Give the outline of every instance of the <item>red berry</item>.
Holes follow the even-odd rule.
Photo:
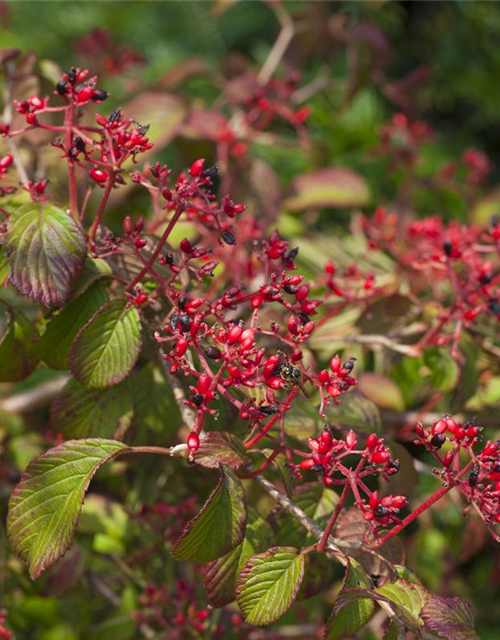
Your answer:
[[[453,451],[449,450],[450,451],[447,451],[444,457],[443,462],[444,465],[447,469],[452,463],[454,458],[454,454]]]
[[[351,449],[355,447],[357,443],[357,437],[353,430],[350,430],[347,435],[345,439],[346,444],[349,449]]]
[[[194,177],[198,176],[201,172],[202,172],[205,161],[205,159],[199,159],[194,162],[189,171],[190,175]]]
[[[27,124],[32,124],[36,123],[37,119],[35,114],[33,113],[27,113],[26,116],[26,120]]]
[[[243,332],[242,326],[238,325],[233,325],[229,331],[227,340],[228,344],[233,344],[237,342],[240,338]]]
[[[332,359],[330,363],[330,368],[333,373],[336,373],[340,370],[341,366],[341,360],[339,356],[335,355]]]
[[[316,464],[313,458],[309,458],[302,461],[298,465],[300,469],[305,470],[309,470]]]
[[[208,392],[210,388],[212,382],[212,378],[207,374],[203,373],[204,374],[201,374],[198,380],[197,387],[198,391],[203,394],[206,395]]]
[[[193,431],[189,434],[187,441],[187,444],[189,451],[193,452],[198,450],[200,444],[199,437],[197,433]]]
[[[330,378],[330,373],[325,369],[323,370],[321,370],[318,374],[318,380],[323,384],[329,382]]]
[[[10,167],[13,163],[14,159],[12,155],[10,154],[3,156],[0,160],[0,170],[4,170]]]
[[[130,216],[126,216],[123,223],[123,227],[124,233],[128,235],[131,233],[132,229],[132,222]]]
[[[192,248],[191,242],[186,238],[184,238],[180,243],[180,248],[183,252],[188,254],[191,252]]]
[[[305,300],[309,294],[310,288],[308,284],[303,284],[305,285],[300,286],[297,292],[296,297],[297,301],[301,302]]]
[[[189,343],[186,339],[182,338],[179,338],[174,348],[175,354],[180,357],[184,355],[188,349]]]
[[[457,428],[457,424],[455,420],[450,416],[446,416],[445,419],[447,426],[449,432],[453,434]]]
[[[257,294],[253,296],[251,300],[251,304],[252,308],[257,309],[261,307],[263,303],[263,297],[261,294]]]
[[[38,110],[43,108],[45,106],[43,100],[38,96],[31,96],[31,97],[27,99],[31,106]]]
[[[82,103],[86,102],[92,98],[94,93],[94,89],[89,86],[85,86],[77,92],[76,97],[76,102],[78,103]]]
[[[102,170],[98,168],[94,167],[91,171],[90,174],[91,178],[98,183],[104,183],[108,180],[108,176],[107,173]]]
[[[446,420],[442,419],[435,421],[432,428],[432,434],[435,435],[441,433],[443,433],[447,428],[447,424]]]
[[[147,244],[147,240],[140,237],[135,240],[135,243],[134,243],[137,248],[140,249],[146,246]]]
[[[390,456],[388,452],[384,449],[380,449],[375,451],[374,451],[371,458],[372,462],[376,464],[383,464],[387,462],[390,458]]]
[[[366,442],[366,447],[369,449],[373,449],[378,444],[379,440],[378,436],[375,434],[371,434],[367,437]]]

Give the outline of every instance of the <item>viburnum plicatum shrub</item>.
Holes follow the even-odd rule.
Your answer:
[[[328,640],[353,636],[373,618],[377,604],[386,615],[385,638],[476,638],[471,607],[464,599],[433,596],[406,566],[395,536],[452,490],[462,496],[465,514],[474,509],[494,538],[500,542],[500,448],[473,418],[463,421],[449,414],[404,426],[399,435],[418,453],[422,450],[441,486],[421,504],[410,509],[408,496],[390,487],[412,462],[407,450],[384,436],[372,398],[394,393],[390,378],[366,373],[359,386],[356,371],[360,344],[370,353],[382,348],[399,357],[401,375],[415,365],[436,391],[425,407],[425,415],[460,381],[472,342],[488,356],[493,347],[484,339],[500,314],[498,259],[500,226],[495,220],[486,228],[443,222],[438,216],[404,223],[384,208],[353,222],[353,234],[362,241],[358,264],[339,261],[335,253],[317,270],[298,268],[298,248],[230,194],[218,194],[219,169],[198,158],[180,174],[159,162],[140,159],[154,147],[147,126],[119,108],[106,113],[107,93],[86,70],[71,68],[57,83],[53,96],[30,95],[11,104],[19,126],[1,122],[4,150],[0,160],[2,226],[0,274],[9,296],[0,302],[0,381],[19,381],[43,365],[72,373],[50,409],[54,446],[30,463],[9,499],[8,532],[13,546],[35,580],[70,548],[88,484],[102,466],[126,455],[181,457],[195,475],[217,470],[218,482],[200,511],[192,498],[175,507],[160,503],[139,513],[138,522],[166,530],[174,559],[201,564],[206,590],[206,603],[186,580],[178,581],[174,600],[158,586],[145,588],[136,624],[162,619],[162,629],[188,634],[207,631],[212,609],[236,602],[241,613],[230,618],[241,637],[248,637],[252,626],[267,625],[279,619],[296,601],[328,590],[334,561],[345,567],[345,577],[322,635]],[[162,446],[128,440],[133,404],[142,393],[142,411],[158,399],[153,369],[159,367],[179,406],[183,425]],[[288,107],[289,84],[273,79],[245,100],[247,123],[261,130],[279,116],[305,138],[308,110]],[[68,202],[53,203],[48,177],[30,178],[16,141],[47,132],[67,169]],[[113,233],[105,222],[111,196],[133,184],[146,190],[152,200],[152,216],[131,219],[124,200],[120,231]],[[335,333],[336,324],[349,313],[356,326],[375,317],[378,309],[395,304],[403,295],[411,304],[400,318],[387,321],[382,334]],[[390,145],[394,127],[404,128],[408,145],[416,148],[428,130],[401,117],[381,132],[381,147]],[[247,142],[219,135],[224,165],[231,149],[238,156]],[[259,512],[258,488],[276,501],[276,508],[264,516]],[[180,224],[190,223],[190,236],[172,241]],[[21,310],[21,295],[30,300],[31,322]],[[314,416],[313,428],[299,428],[303,415]],[[466,160],[484,175],[476,157]],[[414,162],[414,153],[406,153],[401,161]],[[213,637],[223,637],[224,628],[217,626]],[[371,271],[361,257],[372,259]]]

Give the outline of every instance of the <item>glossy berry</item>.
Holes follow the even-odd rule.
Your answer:
[[[108,179],[108,174],[102,170],[98,168],[93,168],[90,173],[91,178],[96,182],[100,184],[101,184],[105,183]]]

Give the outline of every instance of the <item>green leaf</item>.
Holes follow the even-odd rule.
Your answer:
[[[121,300],[114,300],[104,305],[78,333],[71,347],[68,359],[72,373],[82,384],[90,388],[103,388],[117,384],[127,377],[137,360],[141,346],[141,330],[139,314],[135,307],[127,308],[125,302]]]
[[[46,452],[30,464],[12,494],[10,500],[7,526],[9,535],[15,550],[28,565],[31,577],[35,580],[48,567],[52,565],[71,545],[85,493],[94,474],[105,462],[127,451],[128,447],[122,443],[110,440],[89,439],[68,441]]]
[[[381,427],[380,413],[376,405],[369,399],[356,392],[352,392],[343,396],[339,405],[333,405],[330,410],[331,421],[341,425],[360,429],[366,432],[379,432]]]
[[[252,557],[238,577],[237,596],[237,602],[246,621],[253,625],[266,625],[278,619],[288,610],[295,600],[304,575],[304,556],[296,549],[292,547],[273,547],[267,551]]]
[[[440,637],[446,640],[480,640],[479,636],[474,629],[474,611],[472,605],[465,599],[458,597],[445,598],[438,596],[432,596],[422,609],[421,616],[427,628],[439,634]]]
[[[456,386],[459,376],[459,368],[456,362],[446,350],[435,347],[424,350],[423,360],[425,365],[429,368],[432,384],[439,390],[445,393],[452,391]]]
[[[138,436],[151,437],[151,431],[157,431],[163,439],[174,436],[182,422],[179,410],[171,389],[158,369],[148,366],[137,373],[133,373],[129,381],[133,396],[134,411],[133,426]]]
[[[207,562],[215,560],[232,550],[242,541],[245,534],[246,520],[246,501],[244,489],[240,481],[228,467],[220,465],[221,475],[218,484],[197,516],[187,524],[183,533],[172,548],[172,555],[179,560],[192,560],[200,562]]]
[[[104,286],[100,283],[95,283],[94,285],[65,307],[49,321],[45,332],[39,340],[35,343],[33,352],[50,367],[54,369],[65,370],[69,367],[67,360],[71,345],[78,332],[108,299]]]
[[[34,335],[34,330],[28,319],[20,312],[0,301],[0,382],[14,382],[22,380],[32,373],[37,365],[37,360],[33,357],[29,347]]]
[[[219,464],[224,464],[235,470],[249,464],[250,460],[246,454],[246,451],[239,438],[228,432],[219,432],[211,431],[200,441],[200,446],[194,457],[196,463],[208,468],[217,468]]]
[[[345,598],[346,590],[352,588],[365,589],[369,589],[373,586],[368,575],[357,561],[352,558],[349,558],[342,589],[339,594],[336,601],[332,612],[327,622],[323,638],[326,640],[338,640],[355,634],[369,621],[373,614],[375,609],[375,604],[371,597],[355,599]]]
[[[294,194],[284,202],[284,208],[290,211],[298,211],[313,208],[337,208],[366,206],[370,203],[371,195],[368,185],[360,175],[349,169],[330,167],[298,175],[293,182]]]
[[[230,552],[217,560],[208,564],[205,576],[205,586],[208,599],[211,605],[217,607],[222,607],[232,602],[236,596],[237,577],[246,564],[250,557],[264,551],[272,540],[273,534],[271,527],[259,515],[253,508],[248,507],[248,519],[244,540]]]
[[[73,300],[82,294],[94,283],[112,275],[113,271],[109,264],[103,259],[96,259],[87,256],[84,263],[83,267],[75,279],[72,286],[69,299]]]
[[[56,432],[62,432],[66,438],[113,437],[121,439],[131,423],[133,415],[133,407],[132,396],[129,381],[125,381],[110,388],[102,389],[88,389],[79,384],[76,380],[70,379],[61,391],[52,404],[50,414],[51,427]]]
[[[41,203],[30,203],[22,206],[9,217],[8,224],[8,243],[10,247],[9,256],[11,267],[11,281],[22,294],[49,307],[62,305],[67,301],[72,283],[83,266],[86,250],[84,235],[79,225],[64,211],[54,206]]]
[[[430,594],[421,584],[404,579],[400,579],[396,582],[388,583],[374,590],[375,593],[383,596],[398,607],[410,627],[417,628],[423,624],[420,616],[422,609],[430,598]]]

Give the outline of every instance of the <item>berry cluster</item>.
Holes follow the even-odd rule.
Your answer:
[[[372,249],[378,248],[388,252],[397,262],[411,287],[412,293],[423,304],[430,299],[436,310],[437,323],[420,340],[418,347],[433,345],[445,346],[451,344],[452,353],[456,353],[462,329],[487,316],[500,317],[500,295],[498,271],[498,250],[500,239],[500,229],[497,220],[493,219],[488,230],[454,221],[446,225],[438,215],[409,223],[403,229],[399,228],[396,215],[379,208],[371,219],[363,218],[362,225]]]
[[[478,513],[498,541],[500,537],[490,528],[500,523],[500,443],[488,441],[484,444],[481,435],[482,429],[477,425],[475,419],[463,424],[446,414],[444,417],[434,422],[431,427],[426,429],[420,424],[415,427],[419,438],[415,443],[425,447],[441,467],[434,471],[444,480],[445,488],[456,486]],[[468,461],[463,463],[466,455]]]

